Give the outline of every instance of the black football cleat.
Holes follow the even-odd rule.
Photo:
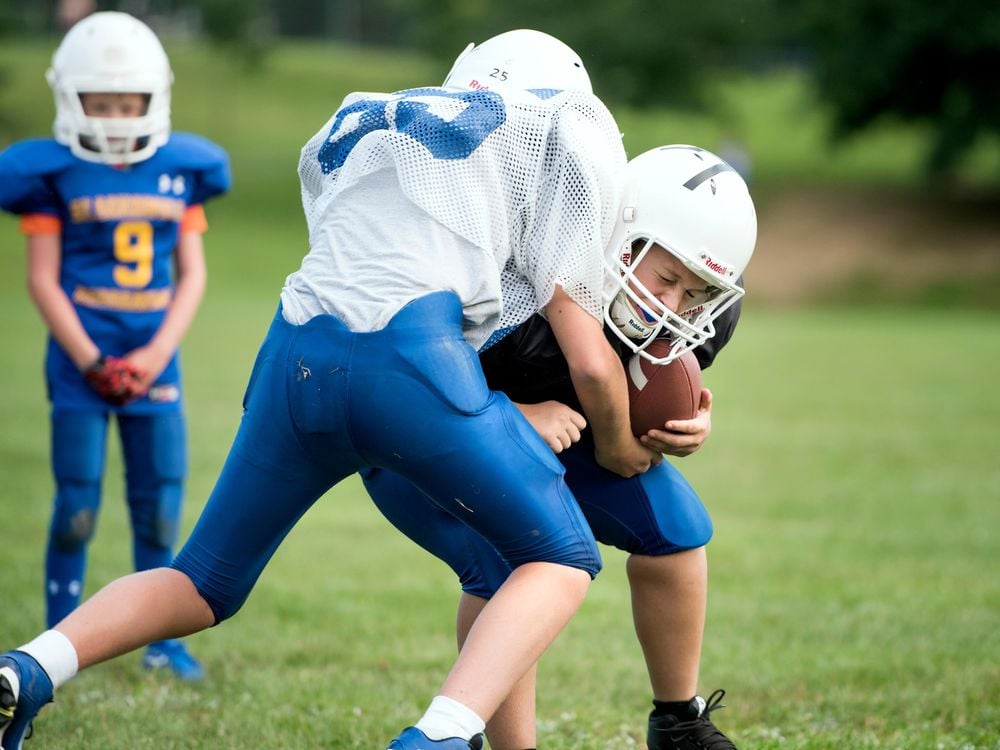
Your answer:
[[[679,717],[669,714],[658,716],[650,715],[647,737],[647,750],[737,750],[735,746],[715,725],[710,718],[711,712],[725,707],[719,703],[725,694],[724,690],[720,689],[712,692],[707,701],[699,696],[692,699],[688,708],[689,713],[687,717]]]

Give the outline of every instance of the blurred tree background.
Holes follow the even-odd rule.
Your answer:
[[[125,10],[145,19],[157,28],[203,35],[240,53],[249,63],[264,64],[269,42],[279,38],[322,38],[360,45],[417,48],[448,63],[466,40],[480,41],[506,28],[529,27],[551,32],[578,50],[586,61],[597,91],[610,105],[667,106],[711,110],[712,81],[721,73],[796,65],[809,75],[817,100],[832,111],[832,137],[842,139],[888,118],[928,127],[926,174],[933,179],[947,174],[980,139],[996,139],[1000,133],[1000,86],[995,85],[1000,63],[1000,3],[983,0],[844,0],[835,4],[821,0],[702,0],[696,4],[673,0],[620,0],[612,3],[589,0],[508,0],[502,4],[471,0],[128,0],[117,2],[0,0],[0,34],[59,32],[60,6]]]
[[[143,18],[164,40],[168,51],[209,49],[212,55],[195,74],[198,91],[178,97],[175,114],[190,113],[195,99],[210,110],[198,124],[177,118],[179,126],[203,128],[230,148],[238,167],[237,195],[255,195],[255,213],[281,203],[273,195],[295,194],[294,184],[255,183],[253,167],[270,172],[252,143],[272,137],[255,132],[243,113],[249,99],[266,97],[275,117],[288,119],[281,136],[302,143],[317,112],[331,113],[347,90],[417,85],[440,80],[464,45],[512,28],[538,28],[562,39],[581,53],[599,95],[618,117],[630,155],[664,142],[691,142],[717,151],[749,177],[761,218],[758,250],[748,276],[759,302],[825,300],[841,304],[906,303],[1000,308],[1000,85],[1000,3],[983,0],[841,0],[701,0],[695,4],[676,0],[507,0],[503,3],[455,0],[0,0],[0,41],[36,39],[53,49],[75,14],[116,8]],[[38,133],[40,98],[30,112],[19,109],[27,87],[14,79],[22,67],[0,58],[0,144]],[[320,68],[339,65],[340,78]],[[292,163],[294,155],[282,155],[275,163]],[[178,86],[193,79],[178,71]],[[238,86],[225,97],[220,86]]]

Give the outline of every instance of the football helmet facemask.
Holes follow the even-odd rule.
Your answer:
[[[543,32],[527,29],[518,29],[499,34],[477,45],[471,42],[456,59],[443,83],[443,87],[479,90],[568,90],[592,92],[590,79],[579,56],[568,46],[558,39]]]
[[[147,159],[168,140],[170,132],[170,90],[173,78],[168,59],[158,38],[144,23],[126,13],[107,11],[90,14],[71,28],[55,52],[46,78],[54,93],[56,112],[54,127],[55,139],[70,148],[74,155],[87,161],[117,164],[133,164]],[[140,117],[114,118],[86,116],[82,105],[81,93],[134,93],[147,97],[146,113]]]
[[[634,352],[658,364],[666,364],[711,338],[715,333],[713,321],[745,293],[738,282],[750,260],[756,240],[757,224],[755,210],[744,179],[726,162],[708,151],[689,145],[670,145],[648,151],[631,160],[626,167],[625,188],[606,257],[605,320],[610,330]],[[652,295],[634,273],[654,245],[664,248],[706,283],[705,293],[676,314]],[[653,357],[645,349],[660,336],[668,336],[674,343],[665,357]]]

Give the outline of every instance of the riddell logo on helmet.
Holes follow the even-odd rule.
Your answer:
[[[731,275],[731,272],[727,266],[714,260],[710,257],[705,257],[705,263],[706,267],[715,272],[724,275]]]
[[[679,316],[688,323],[702,313],[705,309],[705,305],[697,305],[697,306],[683,311]]]
[[[468,87],[474,90],[489,90],[489,85],[481,84],[478,80],[474,79],[469,82]]]

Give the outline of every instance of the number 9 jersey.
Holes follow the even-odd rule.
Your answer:
[[[195,134],[176,133],[149,158],[128,166],[112,166],[78,159],[68,148],[51,139],[33,139],[16,143],[0,154],[0,209],[22,216],[22,229],[28,234],[59,234],[61,242],[60,285],[73,305],[86,332],[104,354],[120,356],[149,342],[162,323],[173,293],[173,255],[182,231],[205,231],[202,202],[228,191],[231,179],[228,158],[222,148]],[[90,389],[59,345],[50,336],[46,366],[51,400],[56,408],[109,410],[109,405]],[[132,414],[153,413],[178,406],[180,382],[179,367],[176,353],[149,396],[121,409]]]

